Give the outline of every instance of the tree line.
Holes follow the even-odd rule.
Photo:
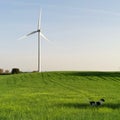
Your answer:
[[[12,70],[11,71],[2,69],[1,67],[0,69],[0,73],[1,75],[6,74],[16,74],[20,73],[20,72],[19,68],[12,68]]]

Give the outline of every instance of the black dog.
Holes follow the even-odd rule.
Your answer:
[[[93,106],[98,106],[102,105],[105,101],[104,99],[100,99],[100,100],[96,102],[94,101],[90,101],[90,105]]]

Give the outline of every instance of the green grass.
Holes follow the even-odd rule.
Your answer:
[[[31,73],[12,75],[1,75],[0,78],[0,120],[119,120],[120,116],[120,94],[119,96],[120,90],[120,72],[46,72],[44,73]],[[103,97],[106,101],[105,104],[99,107],[93,107],[89,105],[89,100],[98,100]]]

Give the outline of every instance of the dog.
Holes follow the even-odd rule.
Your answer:
[[[90,105],[93,106],[98,106],[102,105],[105,101],[103,98],[101,99],[100,100],[96,102],[94,101],[90,101]]]

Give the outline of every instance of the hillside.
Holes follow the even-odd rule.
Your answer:
[[[120,116],[119,111],[120,113],[120,95],[119,97],[120,89],[120,73],[116,72],[46,72],[42,73],[29,73],[13,75],[1,75],[0,78],[0,120],[111,120],[116,119],[114,120],[119,120]],[[89,105],[89,100],[98,100],[102,98],[106,100],[105,104],[99,107],[94,107]]]

